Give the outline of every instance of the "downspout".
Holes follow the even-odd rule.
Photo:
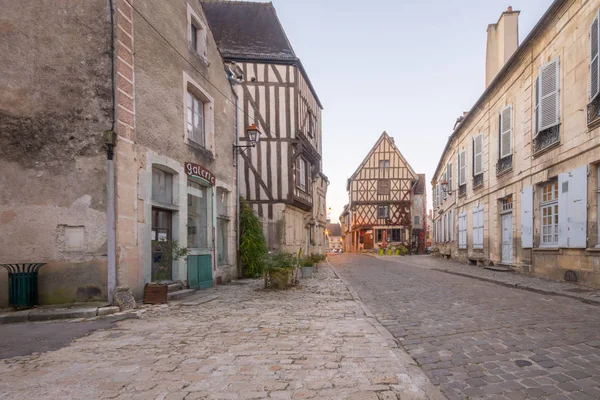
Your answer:
[[[240,246],[240,200],[239,165],[239,154],[236,146],[233,149],[233,155],[235,162],[236,184],[236,265],[238,278],[242,277]],[[237,77],[230,67],[227,65],[228,79],[233,88],[232,92],[235,97],[235,145],[239,147],[239,128],[238,123],[239,101],[239,97],[235,89],[235,86],[243,82],[243,75]]]
[[[107,279],[108,301],[112,304],[116,285],[116,231],[115,227],[116,223],[115,214],[115,178],[114,155],[114,148],[116,140],[115,130],[116,112],[116,99],[115,78],[114,74],[115,66],[115,62],[114,51],[115,53],[114,38],[115,33],[114,26],[114,7],[113,0],[109,0],[110,22],[111,28],[110,32],[111,38],[111,75],[112,97],[112,118],[110,131],[104,132],[104,141],[106,145],[107,169]]]

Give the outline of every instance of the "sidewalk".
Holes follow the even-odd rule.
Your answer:
[[[88,319],[89,318],[100,317],[114,314],[119,312],[119,307],[115,307],[105,302],[100,302],[96,303],[76,303],[64,305],[40,306],[33,308],[21,310],[4,309],[0,311],[0,324],[6,324],[58,320],[80,318]]]
[[[555,295],[577,299],[586,303],[600,305],[600,290],[586,287],[566,282],[561,282],[530,275],[526,275],[515,272],[499,272],[486,269],[481,266],[472,266],[455,261],[438,258],[428,255],[400,256],[387,256],[371,255],[377,258],[392,262],[412,264],[421,267],[441,271],[447,273],[490,282],[514,288],[531,291],[548,295]]]
[[[9,359],[0,361],[0,393],[7,399],[35,398],[40,399],[70,398],[163,399],[255,399],[262,398],[285,399],[444,399],[442,395],[406,353],[396,347],[395,341],[375,319],[367,316],[360,301],[355,301],[347,288],[325,264],[313,278],[301,280],[300,286],[286,291],[264,291],[260,280],[216,287],[211,294],[165,305],[148,307],[139,319],[120,322],[115,329],[99,331],[75,341],[69,346],[53,352]]]

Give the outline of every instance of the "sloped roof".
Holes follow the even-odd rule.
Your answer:
[[[246,61],[269,62],[290,64],[298,66],[312,93],[319,107],[324,108],[300,60],[296,55],[277,16],[274,6],[271,2],[230,1],[224,0],[201,0],[201,4],[214,38],[223,58],[235,61]]]
[[[341,227],[342,226],[338,223],[331,223],[326,225],[326,228],[329,232],[329,236],[333,236],[334,237],[338,236],[342,236]]]
[[[415,194],[424,194],[426,189],[426,179],[425,174],[418,174],[418,180],[414,190]]]
[[[391,146],[397,153],[401,159],[403,161],[414,178],[414,179],[418,179],[416,172],[412,168],[400,151],[396,146],[393,140],[389,136],[385,130],[380,137],[364,159],[352,175],[348,180],[347,190],[348,190],[349,184],[356,176],[358,173],[364,166],[368,160],[383,140],[387,140]]]
[[[237,1],[223,1],[205,0],[201,2],[212,32],[223,57],[240,57],[258,59],[267,59],[296,60],[297,58],[291,45],[287,38],[274,9],[272,3]]]

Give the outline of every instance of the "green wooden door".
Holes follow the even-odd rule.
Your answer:
[[[201,289],[208,288],[213,286],[212,269],[212,255],[190,255],[188,258],[188,282],[190,289]]]

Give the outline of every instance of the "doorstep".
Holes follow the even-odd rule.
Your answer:
[[[47,321],[58,320],[83,318],[85,319],[110,315],[119,312],[119,307],[111,306],[108,302],[99,303],[74,303],[66,305],[37,306],[33,308],[22,310],[7,310],[0,312],[0,324]]]

